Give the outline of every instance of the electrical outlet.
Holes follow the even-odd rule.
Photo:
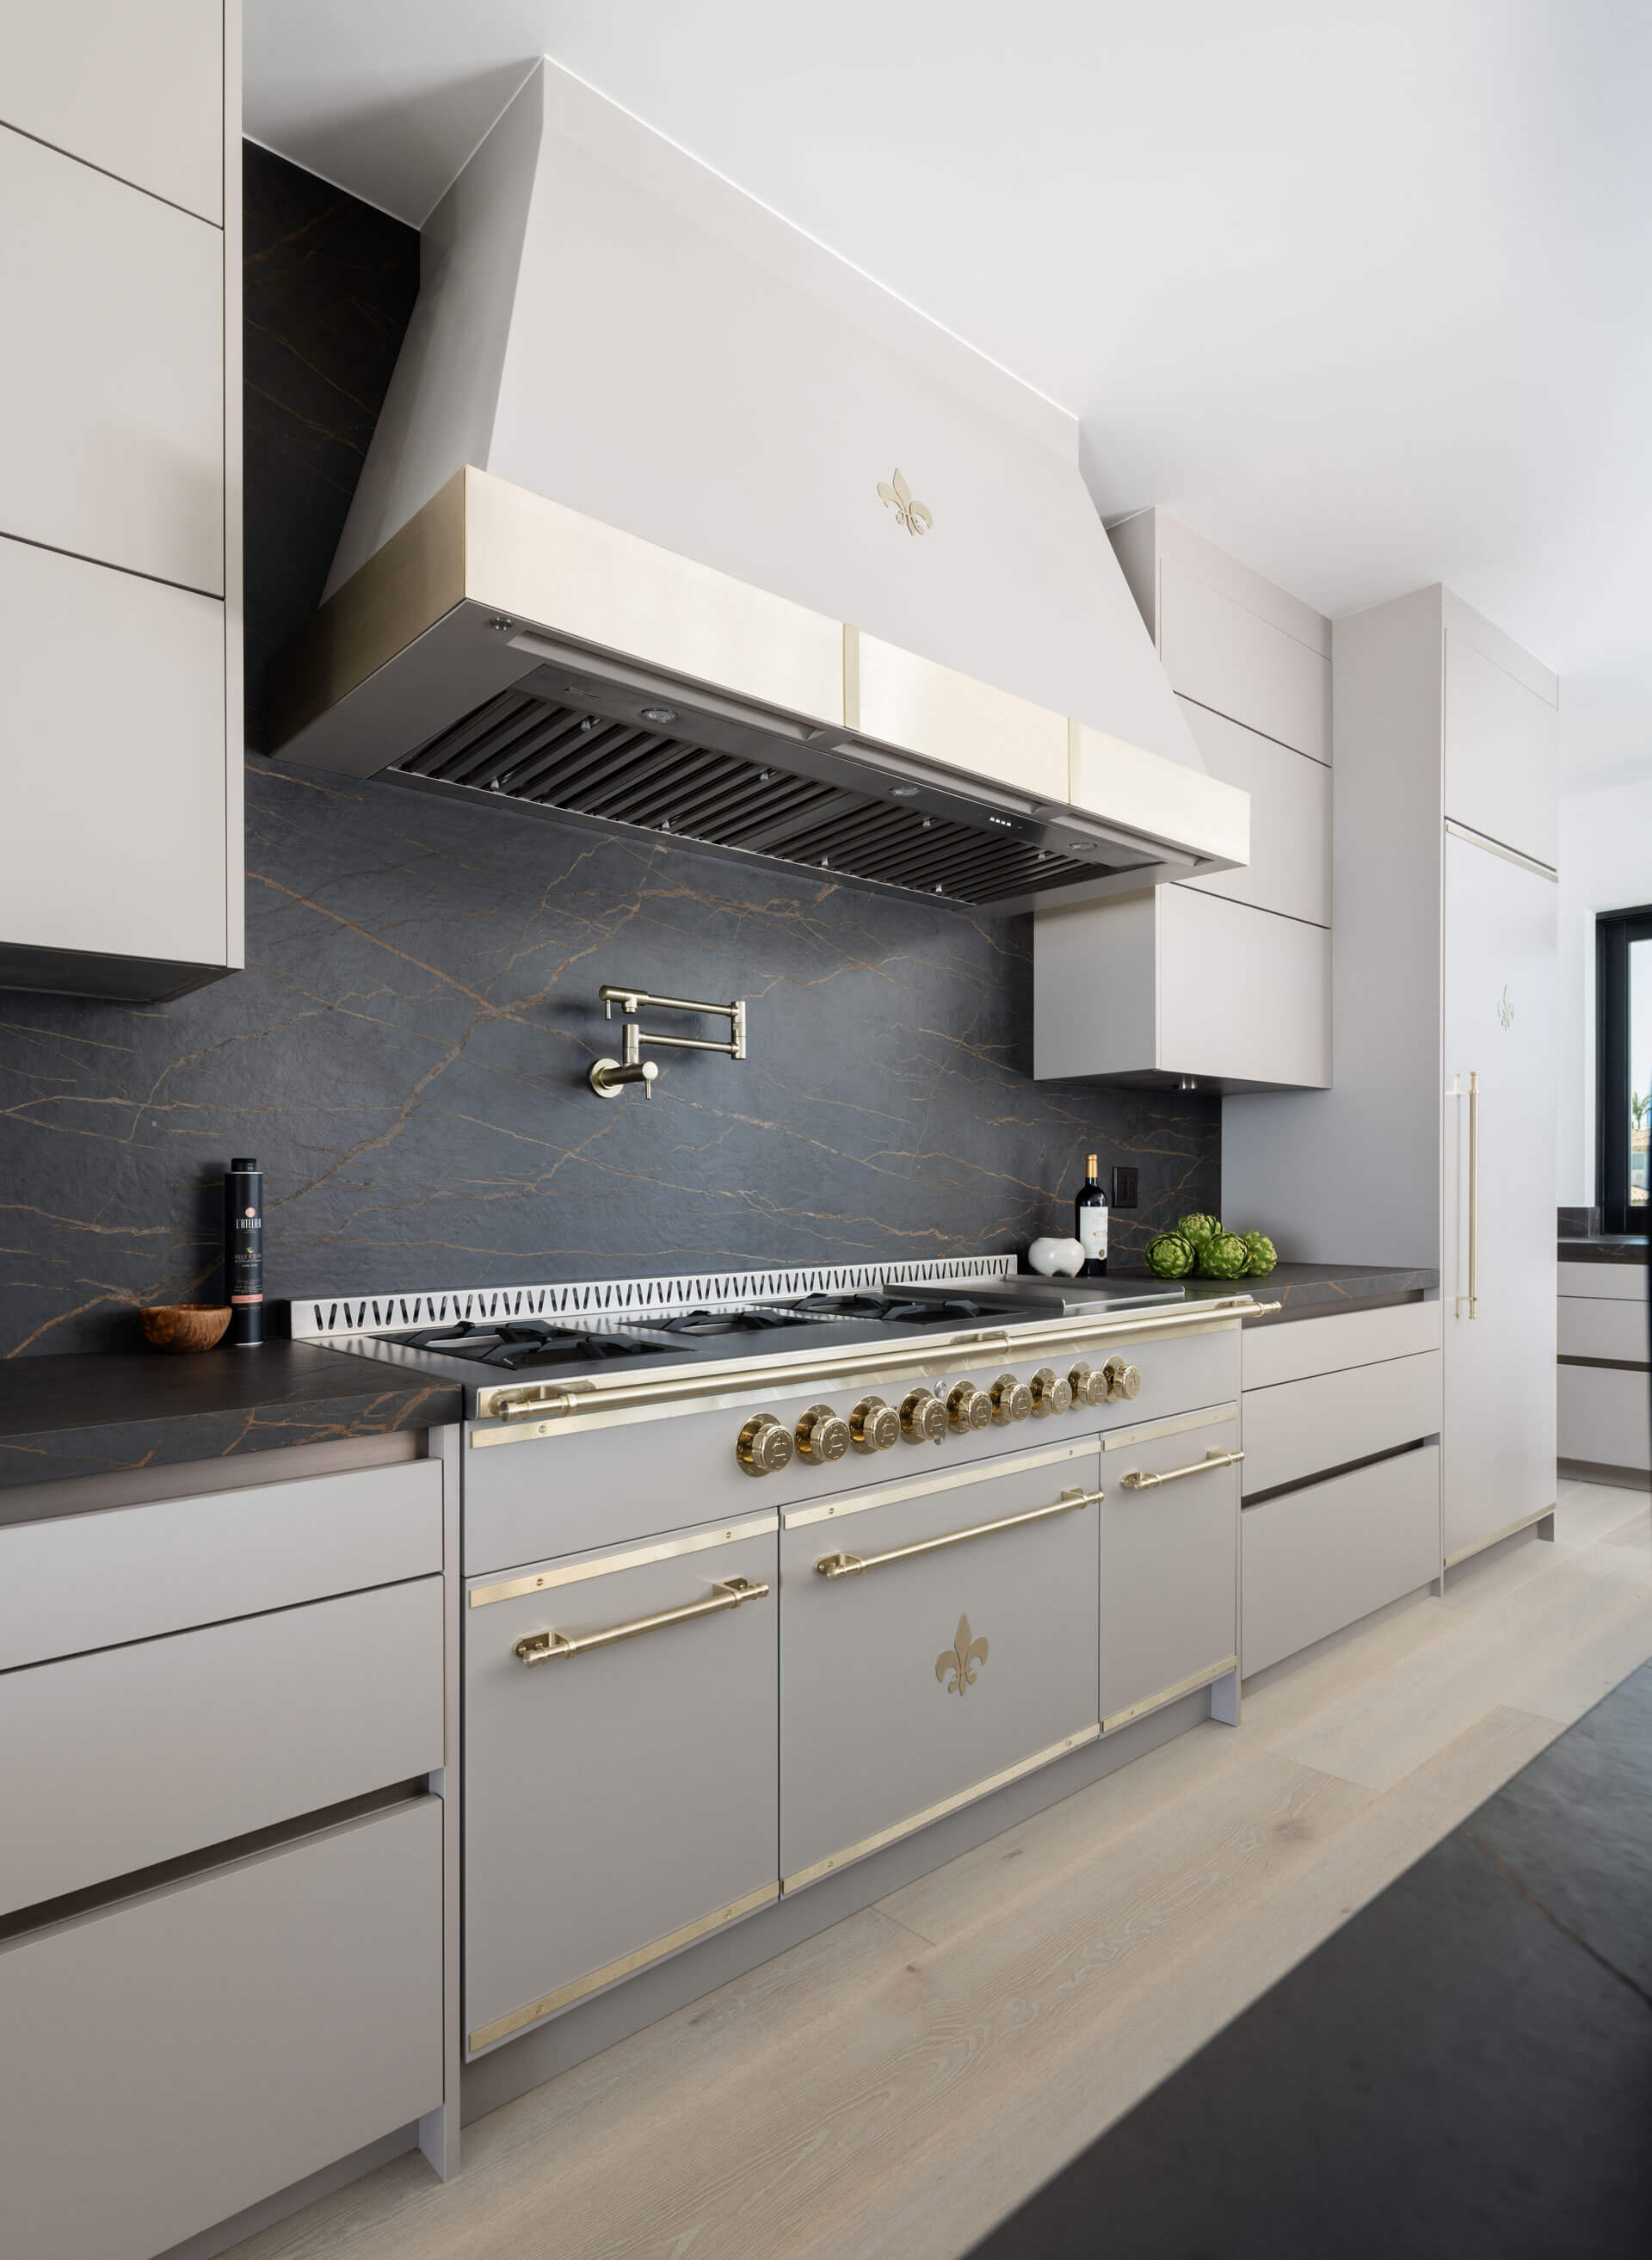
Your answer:
[[[1115,1165],[1112,1170],[1112,1185],[1110,1206],[1116,1209],[1134,1209],[1139,1204],[1139,1171],[1136,1167]]]

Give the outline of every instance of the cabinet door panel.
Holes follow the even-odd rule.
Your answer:
[[[1250,862],[1243,868],[1184,883],[1203,891],[1325,926],[1331,922],[1331,772],[1327,767],[1242,726],[1183,699],[1190,727],[1211,775],[1250,794]]]
[[[1169,1072],[1293,1087],[1326,1087],[1330,1082],[1330,934],[1326,928],[1226,901],[1182,885],[1158,890],[1160,1012],[1159,1067]]]
[[[1447,626],[1446,638],[1444,810],[1448,817],[1552,867],[1557,860],[1558,793],[1558,713],[1554,707],[1484,654],[1461,630]]]
[[[11,7],[0,16],[0,120],[215,224],[223,220],[224,0],[55,0],[50,8]]]
[[[1561,1457],[1578,1463],[1644,1470],[1652,1469],[1652,1392],[1646,1372],[1565,1364],[1558,1369],[1558,1451]]]
[[[519,1574],[529,1590],[496,1598],[473,1583],[464,1625],[467,1703],[465,2027],[475,2054],[777,1893],[777,1583],[774,1519],[748,1513],[742,1527],[684,1534],[658,1559],[643,1551],[533,1563]],[[547,1631],[576,1640],[704,1601],[737,1577],[770,1590],[728,1610],[656,1627],[609,1645],[529,1666],[515,1655],[516,1642]]]
[[[1242,1668],[1248,1676],[1291,1655],[1437,1577],[1440,1562],[1439,1448],[1427,1445],[1245,1510],[1241,1515]]]
[[[5,777],[6,817],[0,827],[0,942],[216,966],[227,962],[226,783],[225,734],[225,609],[222,602],[0,538],[0,618],[5,621],[5,661],[0,668],[0,771]]]
[[[432,1797],[0,1945],[0,2123],[4,2124],[4,2249],[20,2260],[146,2260],[434,2108],[442,2101],[441,1804]]]
[[[0,532],[218,596],[225,592],[224,239],[221,231],[19,134],[0,127],[0,261],[9,345],[0,361]]]
[[[1239,1448],[1239,1423],[1231,1405],[1200,1425],[1168,1434],[1110,1436],[1103,1457],[1100,1557],[1100,1705],[1104,1730],[1111,1730],[1189,1685],[1232,1668],[1237,1656],[1238,1468],[1220,1459]],[[1196,1469],[1159,1486],[1136,1488],[1125,1479],[1131,1475],[1168,1473]]]
[[[1323,655],[1198,580],[1165,561],[1160,568],[1159,645],[1162,660],[1174,688],[1187,697],[1321,762],[1330,761],[1330,663]]]

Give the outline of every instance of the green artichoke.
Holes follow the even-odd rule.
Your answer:
[[[1248,1260],[1248,1252],[1245,1241],[1234,1233],[1219,1232],[1215,1236],[1203,1242],[1198,1249],[1198,1269],[1201,1276],[1219,1279],[1234,1279],[1245,1274]]]
[[[1197,1254],[1192,1245],[1175,1232],[1160,1234],[1149,1242],[1145,1252],[1145,1261],[1149,1270],[1156,1277],[1166,1279],[1184,1278],[1193,1270]]]
[[[1277,1248],[1269,1237],[1256,1229],[1240,1234],[1248,1251],[1247,1274],[1250,1276],[1265,1276],[1274,1269],[1277,1261]]]
[[[1171,1230],[1197,1249],[1205,1242],[1219,1235],[1223,1230],[1219,1221],[1215,1216],[1201,1212],[1193,1212],[1180,1218]]]

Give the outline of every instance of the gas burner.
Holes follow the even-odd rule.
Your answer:
[[[751,1305],[715,1310],[704,1308],[668,1316],[638,1319],[633,1322],[651,1331],[697,1338],[711,1338],[731,1333],[774,1330],[807,1322],[786,1306]]]
[[[621,1333],[560,1327],[536,1320],[490,1324],[462,1321],[385,1338],[406,1348],[512,1371],[539,1362],[570,1357],[592,1361],[615,1360],[662,1354],[664,1346]]]
[[[903,1298],[873,1291],[847,1294],[816,1293],[788,1306],[803,1317],[826,1320],[876,1321],[909,1326],[934,1325],[978,1320],[1003,1313],[1003,1306],[958,1297],[933,1299]]]

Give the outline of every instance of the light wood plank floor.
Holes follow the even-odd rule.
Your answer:
[[[1455,1573],[1443,1598],[1407,1602],[1247,1693],[1241,1727],[1201,1727],[465,2130],[462,2174],[445,2187],[406,2157],[238,2248],[236,2260],[952,2260],[1652,1653],[1652,1505],[1646,1495],[1569,1483],[1562,1487],[1555,1544],[1535,1542]]]

